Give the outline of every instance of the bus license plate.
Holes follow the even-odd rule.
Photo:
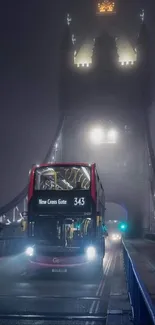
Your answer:
[[[52,269],[52,273],[67,273],[67,269]]]

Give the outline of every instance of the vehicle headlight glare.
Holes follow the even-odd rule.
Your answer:
[[[94,260],[96,256],[96,251],[95,247],[91,246],[86,249],[86,253],[88,260]]]
[[[121,236],[118,234],[112,234],[112,240],[116,241],[121,239]]]
[[[34,252],[34,248],[32,247],[27,247],[26,251],[25,252],[26,255],[29,256],[33,256]]]

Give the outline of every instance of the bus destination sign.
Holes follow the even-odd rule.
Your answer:
[[[68,205],[68,201],[65,199],[60,198],[56,199],[52,200],[54,199],[45,199],[39,198],[38,201],[39,206],[54,206],[52,205],[57,206],[58,205],[64,206]],[[86,202],[86,201],[85,197],[74,197],[73,200],[73,205],[76,206],[84,206]]]
[[[92,210],[92,201],[90,193],[88,190],[84,191],[79,190],[75,193],[72,191],[65,191],[61,193],[54,191],[57,193],[50,193],[46,191],[36,191],[34,197],[34,198],[31,204],[32,210],[33,212],[38,214],[41,213],[41,215],[45,214],[66,213],[90,213]]]

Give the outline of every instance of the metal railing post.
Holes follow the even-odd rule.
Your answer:
[[[16,214],[16,206],[13,210],[13,222],[15,222]]]
[[[24,212],[27,211],[27,199],[28,201],[27,197],[27,195],[24,200]]]

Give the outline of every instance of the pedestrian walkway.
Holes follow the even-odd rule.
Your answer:
[[[154,305],[155,305],[155,242],[148,240],[125,240],[124,242],[127,249],[136,268],[138,272],[140,277],[144,284],[151,298]]]

